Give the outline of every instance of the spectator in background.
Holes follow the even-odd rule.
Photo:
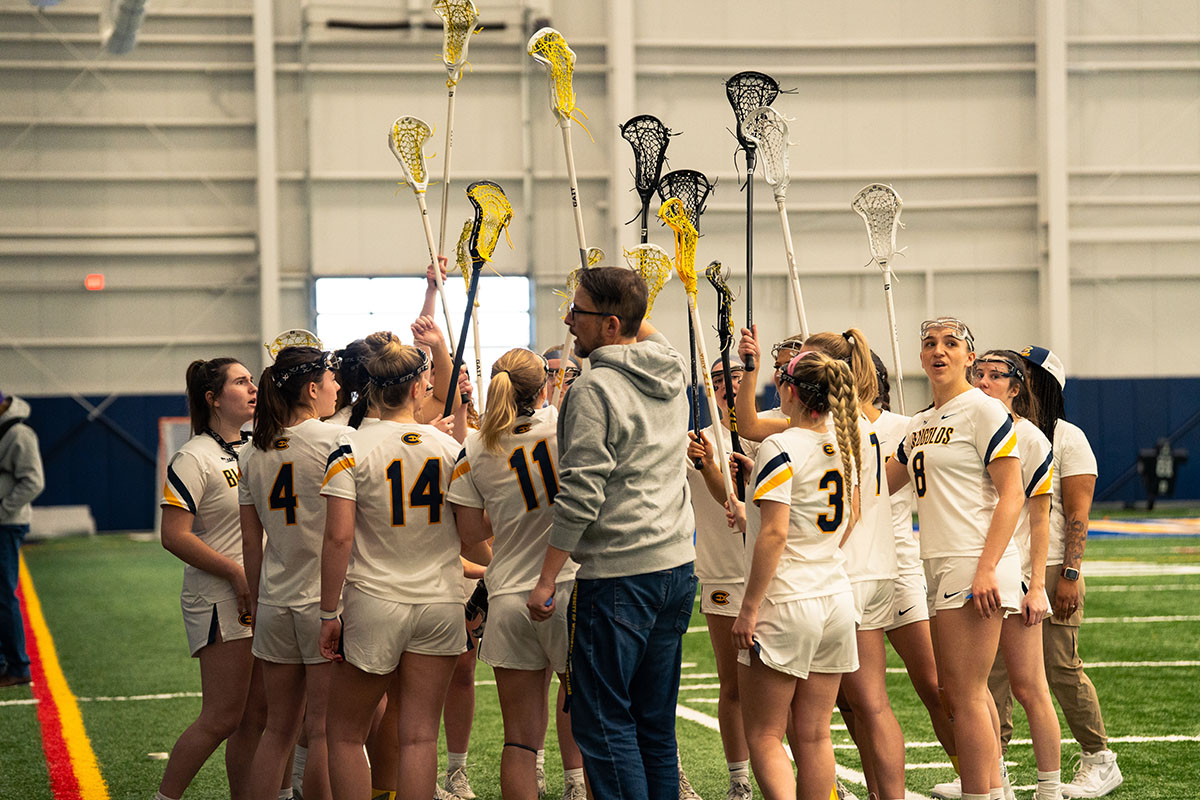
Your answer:
[[[43,470],[36,434],[25,422],[30,413],[30,406],[22,399],[5,395],[0,390],[0,575],[4,583],[0,590],[0,687],[27,684],[31,682],[30,663],[26,652],[22,612],[16,595],[19,567],[19,548],[30,529],[31,503],[41,492],[44,486]]]

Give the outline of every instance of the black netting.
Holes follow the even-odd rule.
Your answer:
[[[679,198],[689,220],[699,234],[700,228],[700,218],[704,210],[704,205],[713,185],[703,173],[695,170],[675,170],[663,176],[658,185],[659,196],[664,202],[671,198]]]
[[[716,291],[718,308],[717,323],[717,331],[719,338],[719,349],[723,352],[733,345],[734,329],[732,312],[733,308],[733,300],[732,293],[726,281],[726,273],[720,261],[712,261],[705,272],[707,278]]]
[[[634,174],[636,190],[645,200],[652,196],[658,182],[664,162],[671,131],[658,119],[651,115],[638,115],[629,120],[621,126],[621,135],[630,143],[633,150],[635,162]]]
[[[742,123],[751,112],[758,108],[770,105],[778,95],[780,90],[778,82],[770,76],[757,71],[746,71],[735,74],[726,81],[725,85],[727,97],[734,112],[737,124],[735,132],[740,144],[745,149],[754,149],[754,144],[746,139],[741,130]]]

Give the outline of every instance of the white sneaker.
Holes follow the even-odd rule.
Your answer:
[[[938,784],[933,787],[931,791],[931,797],[943,800],[961,800],[962,794],[961,781],[961,777],[957,777],[952,781]]]
[[[450,793],[463,800],[475,800],[476,796],[470,786],[464,767],[458,767],[447,772],[445,777],[444,788]]]
[[[435,784],[435,791],[433,800],[460,800],[456,795],[448,791],[440,784]]]
[[[1117,763],[1116,753],[1106,749],[1093,754],[1081,754],[1080,765],[1072,781],[1061,786],[1063,798],[1097,798],[1108,794],[1123,783],[1123,777]]]
[[[536,776],[538,800],[544,800],[547,793],[547,785],[544,767],[538,766],[540,767],[536,767]],[[564,798],[566,798],[566,794],[564,794]]]
[[[568,783],[565,788],[562,796],[562,800],[587,800],[586,789],[584,783]]]
[[[841,781],[835,779],[835,789],[838,800],[858,800],[857,796],[847,789]]]
[[[726,800],[752,800],[753,796],[752,788],[748,779],[739,777],[731,780],[730,786],[726,796]]]
[[[679,800],[702,800],[698,793],[694,790],[681,766],[679,772],[679,789],[678,794]]]
[[[1008,770],[1007,765],[1004,761],[1003,757],[1000,758],[1000,767],[1002,783],[1002,787],[1004,800],[1016,800]]]

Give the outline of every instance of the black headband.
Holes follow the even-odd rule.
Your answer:
[[[327,350],[320,354],[320,359],[300,363],[283,370],[278,370],[273,365],[271,379],[275,386],[281,390],[288,381],[297,376],[324,369],[338,369],[340,365],[339,359]]]
[[[823,412],[829,410],[828,393],[828,388],[814,383],[797,378],[787,372],[786,368],[780,372],[780,380],[789,384],[796,388],[800,400],[808,408],[817,412]]]
[[[394,376],[382,376],[370,375],[370,382],[381,389],[411,381],[418,377],[424,372],[432,366],[432,360],[430,354],[422,349],[421,351],[423,358],[421,364],[416,368],[407,372]]]

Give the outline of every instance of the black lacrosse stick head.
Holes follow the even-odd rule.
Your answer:
[[[706,200],[714,186],[702,172],[686,169],[673,171],[663,175],[658,184],[658,193],[663,202],[675,197],[679,199],[688,218],[699,234],[700,230],[700,218],[703,213]]]
[[[731,76],[725,83],[726,95],[735,115],[736,123],[735,134],[741,147],[748,152],[756,148],[753,142],[745,138],[742,129],[742,124],[748,115],[757,108],[770,105],[781,91],[778,82],[770,76],[756,71],[744,71]]]
[[[665,159],[665,154],[672,132],[657,118],[651,115],[645,114],[632,117],[620,127],[621,136],[630,143],[633,151],[635,164],[634,171],[635,187],[645,205],[652,198],[659,181]]]
[[[491,260],[501,232],[505,231],[512,217],[512,210],[502,187],[490,180],[482,180],[470,184],[466,189],[467,198],[475,210],[470,233],[468,246],[474,269],[479,270],[484,262]]]
[[[732,316],[733,302],[732,292],[727,283],[725,271],[722,264],[719,260],[713,260],[705,270],[705,275],[716,291],[717,297],[717,331],[719,338],[719,350],[724,353],[732,346],[734,335],[733,314]]]

